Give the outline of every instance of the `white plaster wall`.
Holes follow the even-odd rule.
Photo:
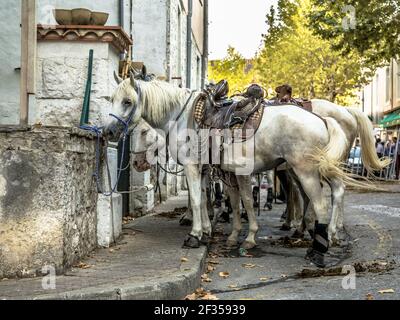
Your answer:
[[[186,80],[187,58],[187,49],[186,45],[187,41],[187,14],[182,6],[180,0],[171,0],[169,12],[169,22],[170,34],[168,51],[169,55],[169,80],[173,83],[177,85],[182,84],[183,87],[186,87]],[[178,15],[179,9],[181,13],[181,24],[180,28],[181,32],[179,36],[179,22]],[[181,64],[179,67],[179,43],[180,43]],[[183,80],[173,80],[172,78],[181,76]],[[179,37],[181,39],[179,42]]]
[[[20,72],[14,69],[21,67],[21,39],[20,32],[21,10],[21,0],[3,0],[0,12],[0,42],[1,44],[0,49],[0,125],[19,124],[20,106]]]
[[[133,60],[138,61],[145,62],[149,73],[153,73],[159,76],[167,76],[167,59],[166,55],[167,49],[167,33],[166,31],[167,19],[166,0],[133,0],[132,13],[132,26],[134,43],[133,50]]]

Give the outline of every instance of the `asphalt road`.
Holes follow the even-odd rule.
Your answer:
[[[282,224],[280,217],[285,205],[274,204],[273,211],[262,211],[259,218],[260,230],[257,236],[258,246],[247,253],[247,257],[240,256],[238,249],[231,250],[223,246],[230,229],[230,224],[218,224],[208,260],[208,273],[202,286],[220,299],[355,299],[400,299],[400,193],[365,193],[347,192],[345,199],[345,225],[348,238],[338,247],[331,247],[326,259],[329,264],[324,271],[311,265],[304,258],[309,241],[284,240],[293,232],[279,230]],[[387,187],[390,189],[400,191],[400,185]],[[242,235],[243,240],[247,227],[245,223]],[[351,275],[346,276],[346,270],[350,271]]]

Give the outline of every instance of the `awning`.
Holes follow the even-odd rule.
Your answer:
[[[379,123],[381,125],[385,128],[391,127],[393,126],[400,125],[400,110],[395,111],[385,116]]]

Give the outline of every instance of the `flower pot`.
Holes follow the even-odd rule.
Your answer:
[[[108,13],[100,12],[92,12],[91,16],[91,20],[90,24],[93,25],[104,26],[106,23],[109,17],[109,15]]]
[[[88,25],[90,24],[91,16],[91,11],[87,9],[82,8],[72,9],[72,24],[77,25]]]
[[[71,10],[59,9],[54,9],[53,12],[53,14],[57,23],[60,25],[71,25],[72,23],[72,14]]]

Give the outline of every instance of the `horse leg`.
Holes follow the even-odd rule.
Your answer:
[[[193,216],[191,206],[190,193],[190,189],[188,188],[189,199],[188,200],[188,208],[186,212],[182,215],[179,221],[179,224],[182,226],[192,226]],[[187,184],[188,186],[188,183]]]
[[[306,258],[309,258],[317,267],[325,267],[324,258],[324,254],[328,251],[329,243],[327,230],[329,218],[328,215],[328,205],[323,193],[323,189],[320,183],[320,177],[317,171],[310,170],[294,169],[300,181],[305,192],[309,198],[316,215],[317,221],[315,222],[314,237],[312,247],[308,250]]]
[[[345,185],[338,179],[333,178],[330,182],[332,203],[332,215],[328,230],[328,235],[331,246],[333,244],[339,244],[340,240],[338,236],[338,228],[343,229],[343,222],[344,200]]]
[[[212,228],[209,215],[209,208],[208,203],[210,199],[209,200],[208,188],[209,184],[209,180],[208,175],[203,173],[201,179],[202,190],[201,191],[201,215],[202,229],[203,235],[200,241],[204,244],[208,244],[212,235]]]
[[[243,201],[245,208],[247,212],[249,223],[249,231],[248,235],[246,239],[241,246],[242,248],[246,249],[250,249],[256,246],[255,236],[258,230],[258,225],[255,214],[254,209],[252,195],[251,180],[251,176],[237,176],[237,180],[238,182],[240,195]]]
[[[226,244],[228,247],[232,247],[237,246],[238,240],[238,238],[242,229],[242,225],[240,211],[240,199],[239,190],[236,188],[227,186],[226,189],[227,193],[231,200],[230,199],[230,203],[232,210],[233,217],[232,224],[232,231],[230,235],[227,240]]]
[[[184,247],[197,248],[200,246],[200,241],[203,235],[202,228],[201,201],[202,195],[201,174],[197,165],[188,165],[184,167],[184,168],[187,179],[190,199],[193,215],[193,220],[192,229],[188,236],[184,242]]]

